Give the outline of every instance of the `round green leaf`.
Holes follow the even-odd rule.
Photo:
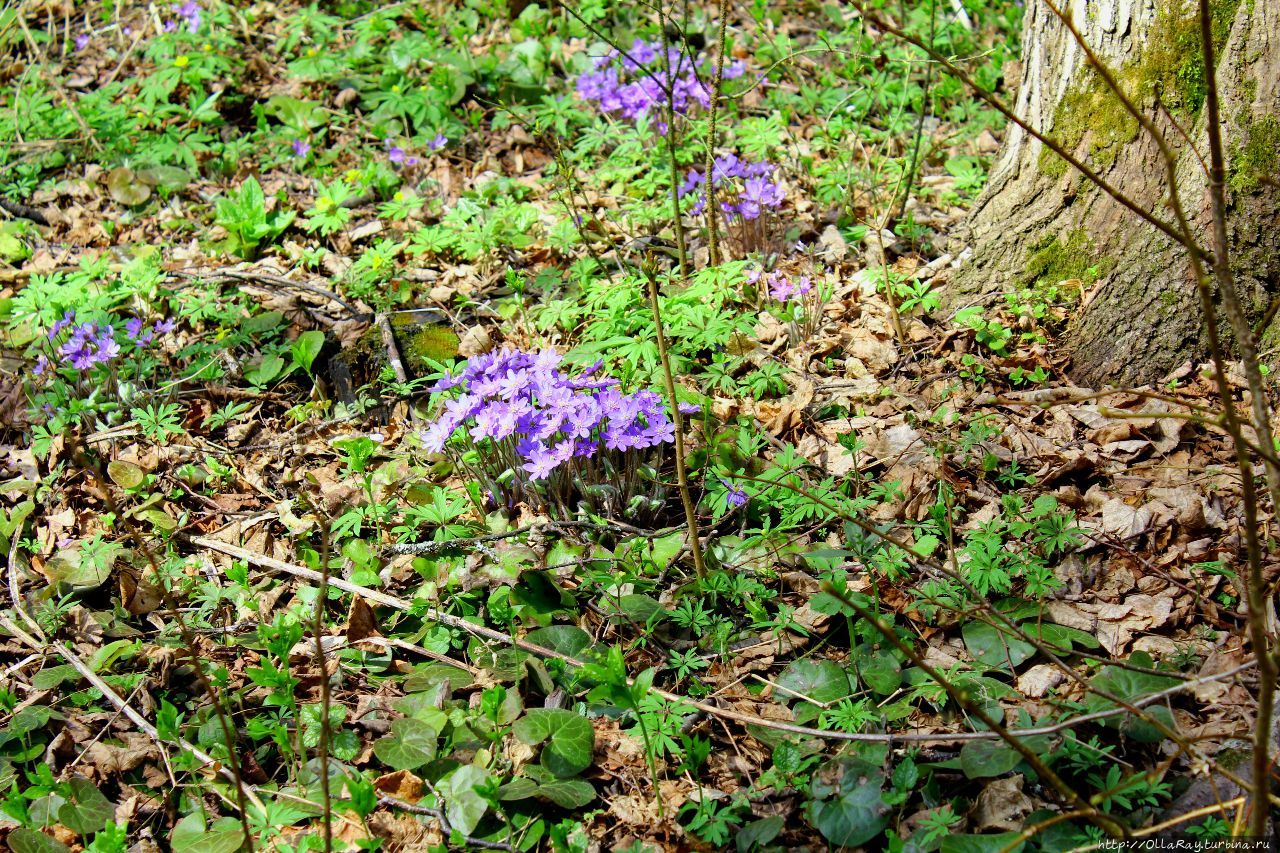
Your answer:
[[[475,765],[465,765],[460,767],[443,783],[442,792],[446,801],[445,812],[451,827],[465,835],[471,835],[489,807],[489,802],[475,790],[477,786],[483,785],[489,781],[490,775],[482,768]]]
[[[977,661],[988,666],[999,667],[1018,666],[1035,654],[1035,647],[1006,633],[987,623],[975,621],[965,625],[961,631],[967,649]]]
[[[206,827],[200,813],[192,813],[182,820],[175,826],[171,835],[171,848],[186,853],[237,853],[244,845],[244,833],[240,823],[235,818],[227,817],[221,818]]]
[[[130,168],[122,166],[114,169],[109,173],[107,181],[108,189],[111,196],[117,203],[128,206],[137,206],[148,200],[152,192],[151,187],[139,180],[137,174]]]
[[[855,685],[851,683],[848,673],[833,661],[822,659],[800,659],[788,666],[778,678],[776,683],[785,700],[810,699],[820,703],[834,702],[849,696],[855,692]]]
[[[809,819],[824,837],[837,847],[855,847],[864,844],[879,835],[888,824],[889,807],[884,803],[881,794],[882,779],[878,777],[860,777],[856,780],[850,779],[851,774],[845,777],[844,783],[856,781],[855,785],[847,790],[841,790],[832,799],[811,801],[807,807]]]
[[[531,709],[513,726],[513,732],[518,739],[531,746],[549,741],[542,753],[542,764],[556,776],[567,777],[575,775],[590,765],[594,743],[594,729],[586,718],[567,709]]]
[[[19,827],[12,830],[7,837],[8,846],[15,853],[70,853],[70,848],[53,838],[43,833],[23,827]]]
[[[393,723],[389,734],[378,740],[374,746],[374,755],[394,770],[413,770],[426,764],[434,758],[437,748],[438,734],[435,729],[421,720],[413,718],[403,718]]]
[[[1001,740],[977,740],[967,742],[962,748],[959,756],[962,770],[969,779],[976,779],[1000,776],[1014,769],[1022,760],[1022,756]]]
[[[108,463],[107,470],[108,476],[117,485],[124,489],[129,490],[135,489],[143,483],[145,476],[143,469],[134,463],[122,460],[115,460]]]

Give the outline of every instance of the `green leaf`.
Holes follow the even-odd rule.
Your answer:
[[[300,365],[309,376],[312,372],[312,367],[325,342],[325,336],[323,332],[318,330],[311,330],[301,334],[293,343],[291,347],[291,353],[295,362]]]
[[[114,816],[115,808],[91,781],[82,777],[74,777],[69,781],[70,795],[68,801],[57,810],[59,822],[81,835],[87,835],[101,831]]]
[[[576,775],[590,765],[594,743],[594,729],[585,717],[567,709],[529,709],[524,716],[514,724],[513,732],[519,740],[529,745],[536,745],[550,740],[542,752],[541,763],[556,776],[565,777]]]
[[[1112,695],[1126,702],[1130,702],[1181,683],[1177,678],[1154,675],[1107,665],[1092,681],[1091,685],[1101,691]],[[1155,743],[1165,739],[1160,729],[1150,722],[1127,712],[1109,718],[1103,721],[1105,725],[1114,728],[1141,742]],[[1153,718],[1168,728],[1176,729],[1175,721],[1169,709],[1157,703],[1143,709]],[[1115,703],[1096,694],[1090,694],[1084,701],[1085,707],[1091,712],[1107,710],[1117,707]],[[1150,658],[1135,653],[1129,660],[1136,665],[1150,666]]]
[[[475,765],[463,765],[442,783],[442,793],[446,801],[445,812],[451,827],[465,835],[471,835],[488,809],[489,803],[474,790],[477,786],[486,784],[491,776],[482,768]]]
[[[130,207],[139,205],[147,201],[150,197],[152,192],[151,187],[140,181],[133,170],[123,165],[112,170],[108,176],[107,183],[109,194],[118,203]]]
[[[166,533],[172,533],[179,527],[179,521],[166,512],[153,507],[142,510],[136,513],[136,517],[151,524],[155,529]]]
[[[747,824],[736,834],[735,840],[738,853],[749,853],[757,848],[762,848],[774,840],[781,832],[784,827],[784,818],[778,815],[762,818]]]
[[[72,665],[58,665],[41,670],[31,680],[32,687],[38,690],[47,690],[52,689],[66,682],[75,680],[80,677],[78,672]]]
[[[570,625],[555,625],[530,631],[525,637],[527,641],[567,656],[577,658],[592,645],[593,641],[589,633],[579,627]]]
[[[237,853],[243,846],[245,841],[243,828],[235,818],[226,817],[216,820],[206,828],[201,814],[196,812],[179,821],[171,833],[171,849],[179,850],[183,853]]]
[[[244,378],[253,385],[259,387],[265,386],[279,376],[285,365],[284,359],[277,355],[270,354],[263,356],[259,362],[244,372]]]
[[[802,659],[794,662],[785,669],[776,682],[786,700],[803,698],[822,703],[834,702],[849,696],[855,692],[855,685],[851,683],[848,673],[833,661],[822,659]]]
[[[553,780],[539,785],[537,791],[537,797],[548,800],[563,809],[570,809],[581,808],[596,799],[596,792],[592,785],[586,781],[578,778]]]
[[[880,695],[891,695],[901,684],[901,664],[891,651],[884,649],[876,649],[869,644],[863,644],[856,649],[852,657],[853,661],[852,670],[870,690]]]
[[[145,473],[142,468],[135,464],[124,460],[112,460],[107,467],[107,472],[110,479],[117,485],[124,489],[129,490],[135,489],[143,483],[145,477]]]
[[[651,619],[664,619],[667,614],[667,609],[651,596],[640,594],[630,594],[619,597],[615,602],[608,599],[601,602],[603,609],[618,613],[641,625],[649,624]]]
[[[109,576],[115,559],[104,559],[101,564],[91,559],[85,559],[78,551],[63,551],[56,554],[45,563],[44,572],[53,582],[65,584],[75,590],[89,590],[101,586]]]
[[[1012,770],[1023,760],[1021,755],[1007,744],[1000,740],[973,740],[965,743],[961,750],[959,757],[961,768],[967,777],[971,779],[987,778],[1000,776]]]
[[[191,183],[192,177],[187,171],[178,167],[161,165],[148,167],[138,170],[137,179],[147,186],[156,187],[166,191],[172,191],[184,188]]]
[[[53,838],[41,832],[23,827],[19,827],[12,830],[7,837],[8,846],[15,853],[70,853],[70,848]]]
[[[966,647],[975,660],[988,666],[998,667],[1018,666],[1037,653],[1035,647],[1006,633],[987,623],[973,620],[963,627],[962,634]]]
[[[438,732],[424,721],[414,718],[401,718],[392,724],[391,731],[374,744],[374,755],[394,770],[414,770],[426,764],[435,757],[438,745]]]
[[[834,797],[824,800],[811,800],[805,808],[810,821],[829,842],[839,847],[854,847],[864,844],[881,833],[888,824],[889,807],[884,803],[881,793],[883,782],[882,773],[866,770],[864,762],[853,761],[844,765],[843,777],[836,787]]]
[[[1030,636],[1039,640],[1057,651],[1068,652],[1075,646],[1093,649],[1100,648],[1101,644],[1094,636],[1081,630],[1050,623],[1037,624],[1027,624],[1021,627]]]

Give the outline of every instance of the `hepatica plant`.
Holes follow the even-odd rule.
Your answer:
[[[600,361],[575,375],[562,368],[562,357],[553,350],[528,353],[505,349],[471,359],[459,374],[446,374],[432,390],[444,394],[435,420],[421,437],[429,452],[445,452],[481,486],[480,500],[490,500],[511,511],[520,501],[565,518],[582,505],[594,510],[633,515],[661,506],[660,495],[653,495],[654,465],[661,447],[674,441],[674,426],[658,394],[648,391],[622,393],[616,379],[600,375]]]
[[[577,94],[584,100],[595,103],[602,112],[635,121],[652,117],[660,133],[665,133],[667,129],[663,116],[669,103],[674,114],[687,115],[695,105],[705,108],[710,106],[711,90],[703,80],[714,70],[710,59],[695,60],[677,48],[637,39],[625,52],[614,50],[593,60],[593,70],[579,76],[576,81]],[[746,66],[738,60],[725,66],[722,75],[725,80],[741,77]],[[665,49],[666,58],[660,53]]]
[[[712,171],[715,201],[731,233],[737,240],[743,253],[768,249],[770,215],[785,202],[785,192],[774,179],[775,165],[765,161],[755,162],[746,161],[731,152],[714,158]],[[688,172],[677,191],[681,198],[693,195],[695,199],[688,212],[696,216],[704,213],[707,205],[706,180],[704,171],[694,169]]]

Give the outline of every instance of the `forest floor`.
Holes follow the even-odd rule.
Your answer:
[[[919,851],[1092,850],[1108,832],[1217,838],[1239,832],[1251,806],[1238,785],[1256,715],[1253,658],[1243,638],[1241,484],[1229,438],[1202,416],[1217,399],[1207,366],[1187,363],[1156,388],[1103,390],[1074,387],[1058,337],[1101,273],[1066,252],[1033,256],[1015,289],[969,305],[946,302],[946,279],[964,258],[962,225],[1004,133],[997,114],[957,82],[837,3],[784,13],[763,2],[731,13],[714,170],[715,261],[703,177],[717,42],[716,9],[695,7],[665,29],[648,8],[522,6],[517,16],[489,3],[82,5],[50,0],[0,11],[0,189],[12,218],[0,222],[0,496],[6,608],[0,618],[0,838],[22,851],[224,851],[333,849],[794,850],[840,846]],[[1003,99],[1015,74],[1020,5],[983,0],[911,11],[903,22]],[[702,537],[692,545],[675,460],[675,426],[649,290],[653,286],[680,409],[689,497]],[[675,121],[664,118],[664,60],[673,63]]]

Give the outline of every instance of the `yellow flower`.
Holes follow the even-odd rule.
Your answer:
[[[184,55],[180,55],[174,58],[173,63],[177,68],[184,68],[188,66],[190,61],[188,57]]]
[[[307,49],[306,55],[309,59],[318,55],[318,50],[313,47]]]
[[[402,202],[405,198],[405,194],[400,191],[396,191],[393,196],[393,200],[397,202]]]
[[[202,50],[207,53],[213,51],[213,46],[209,43],[203,43]]]
[[[316,206],[317,210],[322,213],[327,212],[335,206],[333,199],[327,195],[322,195],[317,199]]]
[[[401,89],[400,85],[396,84],[393,84],[390,90],[394,93],[400,93]]]
[[[355,182],[360,177],[361,173],[358,169],[350,169],[345,172],[344,177],[347,182]]]
[[[384,263],[384,259],[379,255],[371,255],[370,261],[370,265],[373,269],[377,269],[381,267]]]

